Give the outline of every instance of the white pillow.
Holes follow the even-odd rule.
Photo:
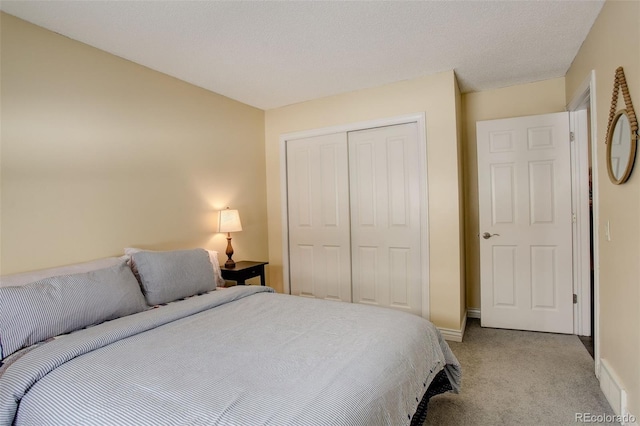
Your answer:
[[[84,273],[106,268],[119,264],[126,257],[114,257],[104,258],[88,262],[75,264],[70,265],[16,274],[0,276],[0,287],[20,286],[47,278],[65,275]]]
[[[209,255],[209,259],[212,265],[215,280],[218,287],[224,287],[226,281],[222,278],[221,271],[218,259],[218,255],[217,251],[214,251],[205,249]],[[143,251],[153,251],[137,248],[133,248],[129,247],[124,249],[125,256],[130,257],[135,253]],[[134,270],[134,274],[137,275],[137,271]],[[130,261],[129,263],[130,267],[131,265]]]

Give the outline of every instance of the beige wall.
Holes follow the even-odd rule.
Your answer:
[[[266,194],[264,144],[264,112],[178,80],[43,29],[3,13],[1,19],[1,123],[1,273],[5,274],[78,262],[122,253],[125,246],[140,246],[157,249],[202,246],[224,253],[226,242],[223,234],[214,234],[216,210],[229,206],[240,210],[244,231],[233,235],[237,259],[267,259]]]
[[[564,78],[549,80],[488,91],[462,94],[463,114],[463,127],[465,187],[465,196],[466,281],[467,307],[480,309],[480,279],[478,211],[478,187],[476,137],[476,122],[478,121],[558,112],[565,111],[565,87]]]
[[[280,134],[421,112],[426,112],[429,207],[430,263],[430,307],[431,319],[437,326],[460,330],[460,290],[461,286],[460,225],[458,219],[460,214],[456,118],[455,75],[450,71],[426,77],[320,99],[266,111],[266,133],[267,191],[269,223],[269,247],[271,282],[277,289],[282,290],[282,259],[283,247],[282,234],[280,140]]]
[[[596,92],[597,134],[598,148],[596,154],[598,173],[594,178],[598,180],[599,190],[599,232],[597,236],[600,250],[600,260],[598,272],[600,287],[600,340],[601,358],[607,360],[622,381],[629,398],[629,411],[636,416],[640,416],[640,261],[640,177],[639,162],[636,155],[635,170],[625,185],[614,185],[609,181],[605,160],[606,147],[604,143],[615,72],[618,66],[623,66],[636,114],[640,109],[640,7],[640,2],[607,1],[566,76],[566,96],[569,101],[576,95],[576,91],[592,70],[596,71]],[[612,238],[610,242],[605,239],[604,230],[608,220],[610,224]],[[618,105],[621,109],[623,101],[618,101]]]

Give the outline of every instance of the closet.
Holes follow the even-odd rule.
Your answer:
[[[423,293],[428,287],[426,261],[426,161],[417,121],[407,123],[286,140],[286,196],[288,248],[288,275],[291,293],[295,295],[389,307],[423,315]]]

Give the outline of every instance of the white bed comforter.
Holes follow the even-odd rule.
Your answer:
[[[27,353],[8,367],[0,379],[0,424],[31,425],[353,425],[395,425],[408,424],[433,377],[444,367],[455,391],[459,389],[460,369],[459,364],[436,328],[423,318],[389,309],[276,294],[267,287],[240,286],[213,292],[98,325],[45,344]]]

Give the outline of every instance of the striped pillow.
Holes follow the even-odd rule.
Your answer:
[[[225,281],[222,277],[221,272],[217,251],[207,249],[203,249],[208,253],[210,261],[213,271],[215,280],[218,287],[225,287]],[[126,257],[127,255],[130,259],[133,254],[144,251],[156,251],[154,250],[147,250],[139,248],[128,247],[123,249]],[[132,269],[137,278],[139,278],[135,265],[129,260]]]
[[[0,359],[4,359],[20,349],[55,336],[113,319],[142,311],[148,308],[137,281],[124,259],[116,265],[89,272],[51,277],[21,286],[5,287],[0,288]]]
[[[208,253],[203,249],[193,249],[162,252],[141,251],[133,254],[131,260],[131,267],[137,269],[141,286],[148,304],[155,305],[171,302],[176,300],[216,289],[216,282]]]

